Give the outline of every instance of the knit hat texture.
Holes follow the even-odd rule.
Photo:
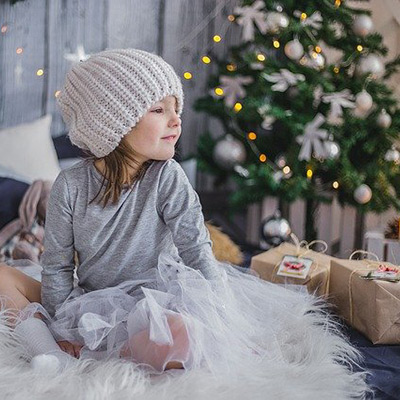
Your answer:
[[[68,135],[72,143],[82,149],[88,150],[97,157],[103,157],[109,154],[117,147],[121,140],[139,121],[143,116],[154,104],[168,96],[175,96],[177,100],[178,114],[182,114],[184,97],[181,81],[171,65],[157,55],[143,50],[133,49],[110,49],[92,55],[86,60],[75,64],[67,73],[64,85],[57,99],[62,115],[69,131]]]

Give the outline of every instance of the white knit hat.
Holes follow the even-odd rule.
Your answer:
[[[182,83],[171,65],[155,54],[136,49],[110,49],[91,55],[87,60],[77,63],[67,73],[63,89],[57,99],[64,120],[69,130],[68,135],[72,143],[81,148],[89,151],[97,157],[103,157],[112,152],[119,144],[123,136],[129,132],[155,103],[170,95],[175,96],[177,100],[178,114],[181,115],[183,108],[183,94]]]

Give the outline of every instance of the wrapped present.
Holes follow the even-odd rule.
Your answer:
[[[369,338],[375,344],[400,344],[400,269],[391,263],[369,260],[345,260],[333,259],[331,265],[330,287],[329,292],[331,302],[336,306],[336,310],[349,324]]]
[[[286,242],[277,247],[252,257],[250,268],[258,274],[260,278],[274,283],[304,285],[307,287],[308,292],[321,296],[327,295],[328,291],[330,262],[334,258],[321,252],[317,252],[310,249],[311,245],[316,242],[324,243],[326,251],[326,243],[319,241],[315,241],[308,244],[304,241],[301,242],[295,241],[296,245]]]

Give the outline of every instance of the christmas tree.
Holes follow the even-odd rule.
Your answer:
[[[217,64],[217,73],[211,76],[209,83],[209,93],[195,102],[195,109],[209,114],[219,119],[223,124],[225,135],[216,139],[207,131],[201,136],[198,145],[198,165],[201,170],[214,174],[218,183],[233,178],[237,188],[229,199],[233,210],[261,200],[266,196],[276,196],[282,201],[288,203],[300,198],[307,201],[306,240],[315,239],[313,212],[320,201],[331,201],[335,195],[342,205],[349,204],[355,206],[362,212],[371,211],[382,212],[393,206],[400,211],[400,153],[395,146],[400,130],[400,112],[393,92],[385,82],[399,68],[400,58],[384,62],[388,50],[383,44],[381,35],[374,31],[369,10],[351,8],[349,2],[337,0],[324,0],[312,2],[304,0],[287,0],[281,3],[269,0],[242,1],[229,17],[233,29],[242,29],[242,43],[229,49],[228,59],[218,59],[218,54],[210,54],[209,58]]]

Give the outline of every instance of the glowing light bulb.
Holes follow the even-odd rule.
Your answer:
[[[1,33],[5,34],[6,33],[8,28],[7,25],[2,25],[1,28]]]
[[[208,56],[203,56],[202,59],[203,63],[208,64],[212,61],[211,60]]]
[[[317,53],[321,53],[322,52],[322,48],[320,46],[316,46],[315,49],[315,50]]]
[[[238,102],[234,105],[234,109],[237,113],[238,112],[242,109],[242,104]]]
[[[219,96],[222,96],[224,93],[223,89],[219,87],[215,88],[214,92]]]
[[[190,80],[188,79],[192,79],[192,74],[189,72],[185,72],[183,75],[185,79]]]
[[[305,20],[307,18],[307,14],[303,12],[302,14],[301,12],[301,20]]]
[[[311,179],[313,175],[313,171],[310,169],[308,169],[306,173],[308,179]]]
[[[259,159],[261,162],[265,162],[267,158],[265,154],[260,154]]]
[[[278,40],[275,40],[273,41],[273,45],[275,48],[279,48],[280,46],[280,44]]]
[[[39,76],[42,76],[44,74],[44,70],[42,69],[38,69],[36,73],[38,77]]]
[[[340,184],[336,181],[335,180],[332,184],[332,185],[334,189],[338,189],[339,185]]]
[[[307,58],[303,56],[300,60],[301,61],[299,61],[301,65],[306,65],[307,63]]]
[[[22,47],[18,47],[16,50],[17,55],[18,54],[22,54],[23,52],[23,48]]]
[[[360,53],[363,49],[363,46],[362,45],[358,45],[357,48],[357,49]]]
[[[227,70],[231,72],[236,70],[236,65],[232,64],[229,64],[226,66]]]
[[[249,140],[255,140],[257,136],[254,132],[249,132],[248,135]]]
[[[260,61],[265,61],[266,58],[265,55],[264,55],[260,53],[260,54],[257,55],[257,59]]]
[[[218,43],[219,42],[223,39],[218,35],[214,35],[213,40]]]
[[[283,169],[284,174],[288,174],[292,171],[291,170],[289,166],[285,166]]]
[[[231,14],[227,17],[230,22],[233,22],[235,20],[235,16]]]
[[[58,89],[57,91],[55,91],[54,95],[56,98],[59,97],[59,96],[61,93],[60,89],[59,91]]]

